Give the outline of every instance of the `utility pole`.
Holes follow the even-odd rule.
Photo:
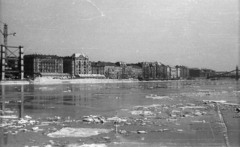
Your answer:
[[[238,66],[236,66],[236,80],[238,81],[239,80],[239,76],[238,71],[239,73],[238,68]]]
[[[4,24],[4,29],[3,33],[4,41],[4,46],[6,47],[7,46],[7,42],[8,32],[8,28],[7,24]]]

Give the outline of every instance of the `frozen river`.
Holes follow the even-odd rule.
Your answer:
[[[90,84],[71,84],[49,85],[1,85],[1,96],[0,100],[1,104],[0,131],[0,147],[41,146],[114,146],[157,146],[161,145],[172,146],[200,146],[204,145],[211,146],[228,146],[228,139],[224,138],[224,134],[218,136],[220,128],[216,128],[218,119],[215,107],[202,101],[212,100],[229,103],[236,105],[240,103],[240,83],[233,80],[218,80],[214,81],[201,80],[197,81],[170,81],[148,82]],[[81,133],[76,132],[83,128],[106,129],[105,132],[100,129],[99,134],[87,134],[90,136],[81,136]],[[67,136],[69,130],[65,130],[65,136],[61,136],[61,132],[64,128],[75,129],[75,134]],[[52,133],[60,133],[57,137],[53,137]],[[237,145],[240,141],[234,140],[234,145]],[[239,133],[235,133],[235,137],[239,137]]]

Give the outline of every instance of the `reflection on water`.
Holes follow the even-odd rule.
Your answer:
[[[236,103],[240,103],[240,89],[239,82],[227,80],[225,81],[176,81],[154,82],[119,83],[109,84],[74,84],[52,85],[1,85],[1,96],[0,100],[1,108],[1,116],[8,110],[14,111],[16,115],[20,118],[26,115],[29,115],[35,118],[43,118],[49,116],[71,117],[76,119],[86,115],[107,115],[114,114],[121,109],[128,109],[138,105],[147,105],[156,103],[157,101],[153,99],[146,99],[145,97],[152,94],[160,96],[168,96],[172,98],[191,97],[194,99],[207,99],[205,98],[220,100],[224,99]],[[4,127],[0,127],[0,146],[5,146],[8,142],[8,134],[4,134]],[[208,92],[205,97],[198,97],[199,90],[203,90],[200,92]],[[0,123],[3,121],[0,117]],[[212,93],[216,94],[211,97]],[[185,94],[189,92],[189,96]]]
[[[189,96],[194,96],[195,92],[201,90],[213,91],[216,93],[227,93],[229,97],[224,99],[233,102],[239,102],[239,91],[240,89],[239,82],[228,80],[230,81],[182,81],[150,82],[107,84],[80,84],[82,85],[73,84],[41,86],[37,85],[1,85],[1,110],[5,110],[5,108],[11,108],[18,111],[18,116],[20,119],[25,111],[28,114],[42,114],[65,115],[67,109],[73,115],[80,112],[80,110],[85,112],[87,110],[92,111],[115,111],[120,108],[126,108],[138,105],[142,105],[152,103],[152,100],[145,99],[145,95],[154,94],[162,96],[177,96],[182,94],[189,93]],[[225,97],[218,96],[218,98],[223,98]],[[232,94],[235,90],[235,95]]]

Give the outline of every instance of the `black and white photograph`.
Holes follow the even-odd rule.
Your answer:
[[[0,0],[0,147],[240,147],[240,142],[240,0],[234,0]]]

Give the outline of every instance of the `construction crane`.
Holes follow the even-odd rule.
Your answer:
[[[14,33],[8,33],[8,28],[7,24],[0,21],[0,22],[4,24],[4,28],[2,32],[1,28],[0,31],[3,36],[4,41],[4,45],[1,45],[1,70],[0,68],[1,74],[1,78],[0,80],[4,80],[6,78],[14,79],[17,78],[23,79],[23,47],[21,46],[10,46],[8,45],[8,41],[7,39],[9,35],[11,35],[15,36],[16,35],[15,31]]]

